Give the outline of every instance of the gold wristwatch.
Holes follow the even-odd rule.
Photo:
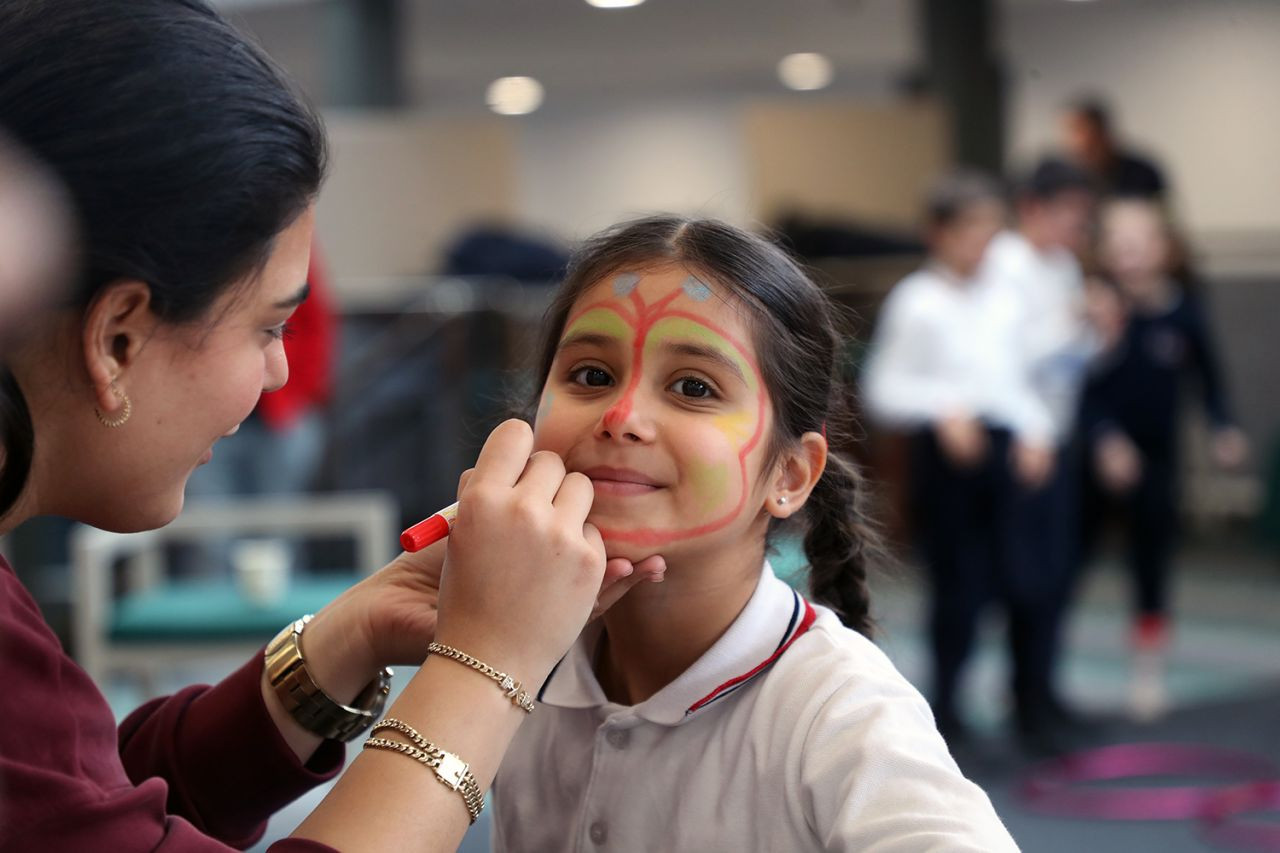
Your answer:
[[[391,668],[384,668],[360,693],[349,706],[336,701],[326,694],[312,678],[301,652],[300,637],[313,616],[306,615],[287,626],[267,645],[265,652],[265,667],[269,682],[286,710],[306,730],[327,739],[350,741],[370,727],[381,714],[390,690]]]

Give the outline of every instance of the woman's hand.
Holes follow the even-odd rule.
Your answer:
[[[426,658],[428,645],[435,639],[441,578],[448,541],[443,540],[417,553],[403,553],[381,570],[350,589],[317,614],[304,635],[304,650],[315,679],[331,695],[353,697],[381,667],[392,665],[419,665]],[[661,582],[666,564],[659,555],[634,564],[624,559],[608,560],[591,616],[598,617],[639,582]],[[473,475],[474,468],[463,473],[459,489],[460,495]]]
[[[575,639],[595,606],[606,568],[605,549],[598,530],[586,521],[595,495],[590,480],[580,473],[566,473],[561,457],[548,451],[533,452],[533,432],[527,423],[511,419],[494,430],[482,450],[474,470],[461,483],[458,514],[449,538],[440,590],[438,639],[532,684],[539,684]]]

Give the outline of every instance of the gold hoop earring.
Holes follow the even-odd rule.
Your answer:
[[[95,406],[95,413],[99,421],[108,428],[118,428],[128,421],[132,412],[132,404],[127,394],[120,390],[114,379],[109,386],[113,395],[123,403],[122,411],[114,418],[109,418],[99,409]]]

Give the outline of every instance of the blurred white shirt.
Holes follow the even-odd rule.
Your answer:
[[[1052,443],[1054,428],[1050,412],[1030,382],[1022,339],[1025,307],[1019,297],[984,278],[964,280],[933,263],[909,275],[893,288],[881,309],[863,381],[864,399],[873,418],[892,426],[914,427],[932,423],[951,415],[962,414],[980,418],[988,424],[1009,429],[1025,441],[1042,445]]]
[[[681,676],[649,699],[631,707],[609,702],[591,667],[602,629],[599,622],[589,627],[544,685],[539,706],[518,732],[495,780],[493,849],[504,853],[595,850],[707,853],[711,851],[875,851],[879,853],[1003,853],[1018,850],[984,792],[961,774],[937,731],[928,705],[878,648],[861,635],[844,627],[831,610],[808,603],[774,575],[766,562],[753,597],[721,638]]]
[[[1002,301],[1020,305],[1019,350],[1029,384],[1050,415],[1053,439],[1060,444],[1068,438],[1074,428],[1080,396],[1089,362],[1097,350],[1097,341],[1086,321],[1082,270],[1074,255],[1065,249],[1037,250],[1023,235],[1008,230],[995,237],[988,249],[977,277]]]

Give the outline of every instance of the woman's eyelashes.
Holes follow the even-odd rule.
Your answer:
[[[274,340],[284,340],[292,337],[293,331],[292,327],[287,321],[276,326],[270,328],[266,330],[267,335]]]

